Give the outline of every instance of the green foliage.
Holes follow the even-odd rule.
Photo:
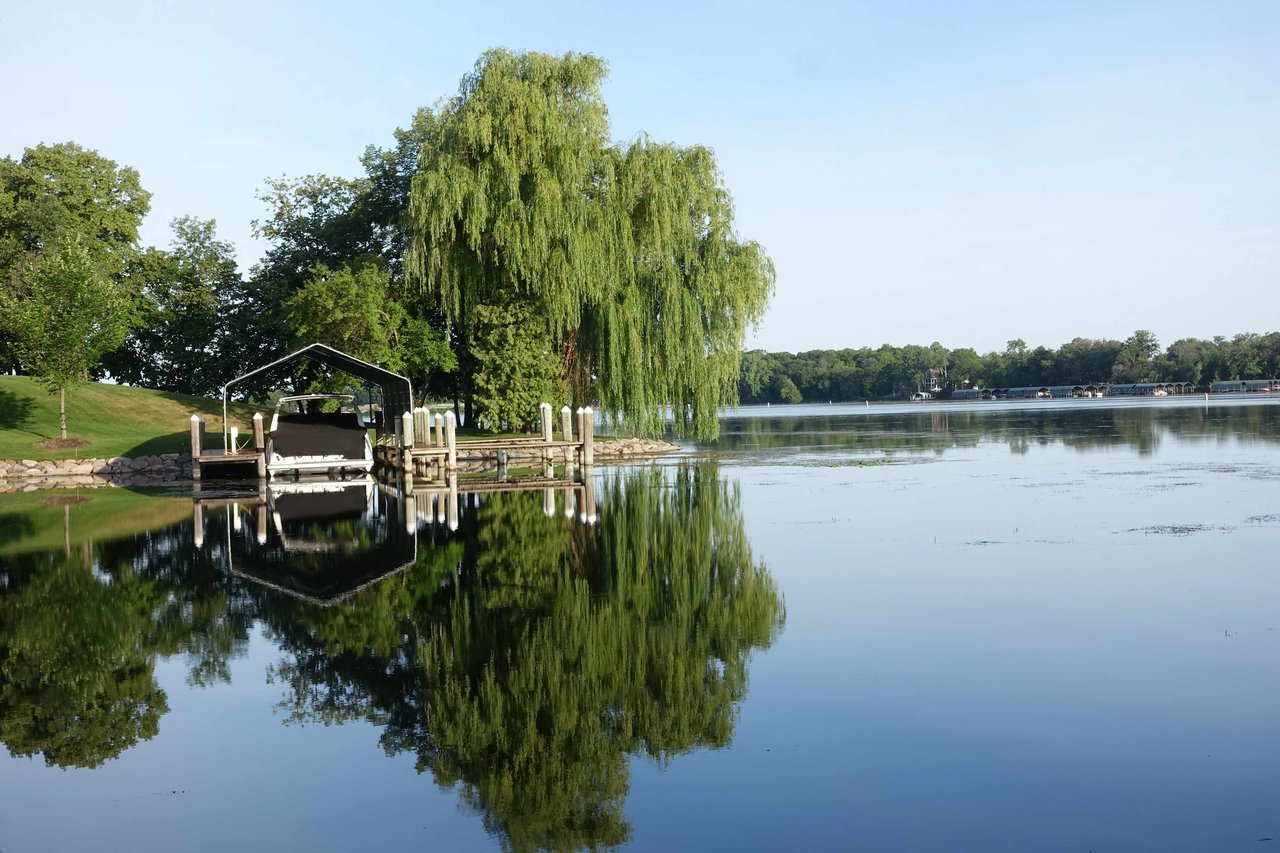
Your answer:
[[[558,356],[579,404],[598,396],[601,407],[641,433],[661,429],[663,407],[673,406],[677,431],[714,434],[716,407],[734,401],[740,347],[746,325],[759,319],[773,283],[773,268],[758,245],[738,241],[732,230],[732,207],[709,149],[683,148],[639,140],[627,148],[609,145],[607,112],[601,94],[606,65],[596,57],[571,53],[561,57],[497,50],[486,53],[427,127],[410,199],[408,277],[434,294],[457,336],[465,395],[470,403],[471,379],[486,366],[473,348],[482,305],[525,305]]]
[[[1138,330],[1122,344],[1112,370],[1112,382],[1146,382],[1155,381],[1154,360],[1159,350],[1158,342],[1150,331]]]
[[[21,286],[24,272],[39,257],[53,253],[58,243],[78,234],[94,265],[106,275],[119,278],[135,254],[139,225],[149,209],[150,194],[141,188],[137,172],[71,142],[52,145],[41,144],[25,150],[22,159],[0,158],[0,287]],[[0,370],[31,369],[19,357],[12,335],[0,329]]]
[[[22,278],[23,287],[17,294],[0,291],[0,320],[12,337],[22,363],[62,396],[70,384],[86,380],[104,354],[120,345],[128,331],[132,318],[129,304],[117,282],[103,274],[95,264],[83,239],[74,233],[27,265]],[[61,436],[66,437],[65,408],[61,424]]]
[[[249,350],[255,363],[264,363],[284,354],[292,343],[322,341],[359,355],[347,346],[363,348],[365,358],[382,364],[381,355],[389,355],[419,389],[430,389],[437,397],[450,390],[457,361],[445,334],[443,319],[431,304],[403,288],[404,223],[411,177],[416,166],[419,146],[432,121],[431,111],[420,111],[409,128],[395,131],[396,146],[388,151],[369,146],[362,159],[367,175],[352,180],[319,175],[269,181],[260,199],[269,206],[269,216],[255,224],[255,233],[271,245],[254,271],[251,285],[234,308],[231,335]],[[388,335],[385,346],[376,345],[369,331],[376,326]],[[329,303],[342,313],[327,320],[316,312]],[[344,318],[356,323],[360,329],[343,330]],[[381,301],[375,309],[369,302],[375,297]],[[336,280],[317,284],[317,277]],[[305,329],[292,325],[301,319]]]
[[[119,275],[136,249],[138,227],[150,208],[150,194],[142,189],[137,172],[71,142],[50,145],[41,144],[25,150],[21,160],[0,159],[0,270],[10,269],[25,255],[47,251],[69,232],[82,235],[95,265],[108,275]]]
[[[631,755],[646,755],[663,764],[692,749],[724,747],[732,738],[736,705],[745,696],[750,653],[771,644],[784,619],[783,603],[765,567],[752,559],[736,492],[723,484],[713,468],[681,468],[674,472],[634,471],[606,481],[598,527],[543,514],[539,493],[494,494],[463,517],[462,550],[454,570],[409,576],[388,594],[363,591],[349,614],[341,608],[295,608],[267,616],[271,631],[291,658],[274,672],[286,687],[285,706],[293,720],[369,719],[383,727],[382,744],[389,754],[410,751],[441,786],[461,786],[462,797],[513,850],[569,850],[622,844],[631,834],[623,813]]]
[[[499,306],[477,305],[472,352],[478,366],[473,378],[481,422],[492,432],[525,430],[536,421],[540,402],[563,399],[564,392],[560,378],[560,361],[547,344],[547,338],[533,311],[522,301]]]
[[[793,404],[803,402],[803,397],[794,382],[789,376],[783,375],[776,378],[777,387],[776,392],[779,401],[783,403]]]
[[[399,333],[407,318],[403,307],[389,299],[389,279],[385,270],[374,261],[365,261],[353,267],[345,264],[334,270],[323,264],[312,267],[306,285],[284,303],[285,316],[292,331],[295,347],[314,342],[324,343],[367,361],[398,372],[404,366],[399,343]]]
[[[0,599],[0,737],[14,756],[42,755],[47,765],[65,767],[98,767],[139,741],[155,736],[161,716],[168,711],[166,695],[155,683],[153,666],[144,649],[152,630],[151,615],[156,601],[154,588],[131,577],[121,584],[100,581],[80,557],[68,557]]]
[[[1004,351],[980,355],[968,348],[947,351],[936,343],[928,348],[913,346],[811,351],[795,354],[755,350],[744,353],[738,391],[743,402],[760,404],[794,401],[794,395],[782,393],[789,378],[803,399],[841,401],[900,398],[914,390],[923,378],[925,369],[947,366],[949,379],[958,387],[1000,388],[1033,385],[1083,385],[1119,381],[1178,381],[1203,386],[1216,379],[1272,378],[1280,375],[1280,333],[1237,335],[1230,339],[1219,337],[1211,340],[1181,339],[1161,354],[1151,332],[1140,331],[1125,342],[1076,338],[1053,351],[1045,347],[1029,348],[1022,340],[1011,340]]]
[[[214,396],[242,364],[229,325],[233,301],[243,288],[231,244],[217,239],[215,221],[182,216],[171,223],[175,235],[169,251],[148,248],[131,262],[127,280],[138,283],[138,323],[122,348],[104,358],[104,367],[120,382],[193,395]]]

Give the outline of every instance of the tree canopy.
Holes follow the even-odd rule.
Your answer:
[[[656,432],[670,406],[678,433],[715,434],[717,407],[734,402],[741,344],[748,325],[759,320],[774,282],[773,266],[759,245],[736,238],[731,201],[710,149],[659,144],[643,137],[628,146],[610,144],[607,111],[600,91],[607,67],[598,57],[569,53],[562,57],[497,50],[488,52],[426,126],[409,204],[407,279],[433,293],[457,337],[464,396],[470,401],[477,364],[472,344],[482,306],[525,305],[534,328],[546,336],[580,405],[598,398],[601,408],[639,432]]]
[[[60,437],[67,439],[65,396],[68,385],[86,380],[103,355],[121,344],[132,322],[131,308],[119,284],[99,270],[83,238],[71,231],[55,248],[49,248],[26,263],[17,295],[0,288],[0,322],[13,338],[20,361],[60,395]]]

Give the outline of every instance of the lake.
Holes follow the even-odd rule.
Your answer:
[[[729,412],[717,442],[689,442],[680,456],[597,470],[589,488],[405,496],[398,488],[355,483],[321,492],[285,487],[263,496],[218,485],[193,502],[191,486],[0,494],[0,851],[132,850],[570,849],[1228,851],[1280,845],[1280,415],[1275,398],[776,407]]]

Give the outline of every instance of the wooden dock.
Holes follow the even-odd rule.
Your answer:
[[[457,436],[456,417],[452,411],[433,413],[425,407],[406,412],[398,419],[395,434],[379,438],[374,459],[387,468],[408,474],[442,479],[459,470],[459,461],[490,460],[498,471],[505,469],[509,457],[514,456],[523,464],[542,465],[546,476],[551,476],[551,468],[556,462],[591,467],[594,462],[594,411],[591,407],[579,408],[575,414],[567,405],[560,409],[560,437],[556,438],[553,426],[552,405],[544,402],[539,406],[540,434],[532,437],[485,438],[459,441]]]
[[[553,427],[553,406],[544,402],[539,406],[540,434],[529,437],[484,438],[458,441],[456,417],[452,411],[432,412],[425,407],[413,409],[394,419],[395,432],[378,434],[373,449],[375,463],[385,471],[430,478],[441,481],[459,471],[459,461],[489,461],[502,474],[510,460],[522,466],[541,467],[546,477],[551,477],[555,464],[574,465],[589,469],[594,463],[594,410],[590,407],[580,408],[575,412],[566,405],[560,409],[559,437]],[[223,448],[205,449],[205,420],[194,413],[190,420],[192,479],[200,482],[208,466],[235,466],[245,479],[267,477],[266,444],[261,413],[254,413],[251,439],[242,444],[236,427],[232,427],[225,436]]]
[[[264,480],[267,474],[265,440],[261,413],[254,413],[251,444],[239,446],[238,428],[231,428],[228,445],[222,449],[205,449],[205,420],[194,413],[190,420],[192,471],[193,480],[201,481],[204,467],[211,465],[224,466],[235,466],[246,469],[243,473],[245,478],[256,477]]]

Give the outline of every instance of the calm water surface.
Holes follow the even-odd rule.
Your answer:
[[[1,851],[278,849],[282,850],[555,848],[1175,851],[1258,850],[1280,842],[1280,414],[1275,400],[1225,403],[1184,400],[893,407],[785,407],[732,413],[719,440],[657,463],[599,470],[592,489],[407,499],[393,488],[357,486],[324,494],[206,492],[196,512],[190,489],[19,493],[0,496],[0,844]]]

